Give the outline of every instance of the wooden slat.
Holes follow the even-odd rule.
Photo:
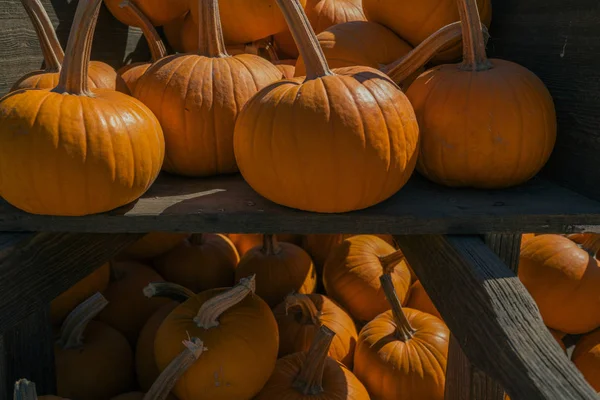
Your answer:
[[[515,275],[478,236],[448,236],[425,235],[421,236],[396,236],[397,240],[411,265],[465,353],[472,363],[500,383],[507,391],[513,400],[543,400],[552,399],[571,400],[580,399],[597,400],[597,395],[565,355],[544,325],[536,305],[531,297]]]
[[[497,191],[458,189],[446,188],[429,182],[415,174],[406,187],[386,202],[362,211],[343,214],[322,214],[303,212],[276,205],[258,195],[237,175],[203,179],[189,179],[164,175],[155,184],[139,201],[106,214],[81,217],[46,217],[24,213],[0,200],[0,230],[10,231],[108,232],[188,231],[234,233],[277,232],[300,233],[377,233],[410,234],[445,233],[466,234],[496,232],[573,232],[589,229],[598,229],[600,224],[600,203],[586,198],[543,179],[536,179],[525,185],[512,189]]]

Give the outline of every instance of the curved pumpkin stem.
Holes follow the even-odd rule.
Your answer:
[[[301,311],[303,318],[303,323],[311,323],[318,326],[320,322],[319,318],[321,314],[309,296],[305,294],[294,293],[287,296],[285,300],[286,315],[290,309],[294,307],[298,307]]]
[[[168,282],[154,282],[148,284],[143,290],[144,295],[149,298],[157,297],[161,297],[168,298],[175,301],[180,302],[184,302],[195,295],[194,292],[180,285]]]
[[[59,72],[64,58],[64,53],[57,36],[51,21],[45,9],[39,0],[20,0],[33,25],[37,35],[43,55],[45,64],[46,71],[51,72]]]
[[[476,0],[457,0],[460,18],[462,23],[463,49],[463,61],[461,65],[461,69],[472,71],[483,71],[492,68],[492,64],[488,59],[486,54],[485,43],[480,17]]]
[[[60,93],[67,93],[76,95],[93,96],[88,86],[88,71],[93,37],[102,0],[79,0],[68,41],[66,54],[61,71],[58,85],[53,91]]]
[[[333,75],[329,67],[324,54],[314,31],[302,6],[298,0],[276,0],[284,16],[289,27],[295,42],[304,61],[306,70],[306,81],[316,79],[321,77]]]
[[[595,258],[598,253],[599,251],[600,253],[600,235],[598,234],[590,234],[581,245],[582,249],[586,250],[590,255],[590,256]]]
[[[133,3],[129,0],[125,0],[118,6],[121,8],[125,8],[131,17],[136,20],[137,24],[141,29],[149,46],[150,51],[153,63],[165,57],[167,54],[166,48],[158,33],[150,21],[142,11]]]
[[[226,291],[210,299],[203,304],[202,305],[193,321],[194,321],[199,328],[209,329],[219,325],[218,317],[226,311],[244,299],[250,293],[254,294],[256,289],[255,274],[249,277],[241,279],[237,285]]]
[[[62,349],[71,349],[83,347],[83,334],[89,323],[95,317],[108,305],[108,301],[100,293],[96,293],[78,306],[68,315],[61,328],[60,338],[57,343]]]
[[[323,376],[325,363],[327,359],[330,346],[335,334],[332,330],[327,327],[322,325],[316,335],[307,354],[303,365],[297,377],[293,383],[293,387],[305,395],[317,395],[323,392],[322,380]]]
[[[404,341],[408,341],[414,336],[415,330],[410,324],[405,315],[393,284],[392,276],[388,274],[385,274],[380,277],[380,281],[387,299],[391,306],[393,314],[397,327],[397,333],[400,340]]]
[[[278,254],[281,250],[281,248],[278,241],[277,240],[275,235],[271,234],[264,234],[263,237],[263,245],[261,251],[266,254],[269,255],[274,255]]]
[[[37,400],[37,395],[36,388],[36,384],[26,379],[20,379],[15,383],[14,387],[13,396],[13,400]]]
[[[171,362],[163,371],[145,395],[143,400],[162,400],[166,399],[177,382],[185,373],[198,359],[204,351],[209,350],[204,347],[202,340],[195,337],[188,340],[183,341],[185,348],[178,356],[174,358]]]
[[[383,270],[383,274],[392,274],[397,266],[401,261],[405,259],[405,257],[402,250],[398,250],[386,256],[379,257]]]
[[[215,58],[221,58],[229,56],[226,50],[225,43],[222,30],[218,0],[196,0],[198,3],[199,41],[199,47],[198,54],[208,57]]]

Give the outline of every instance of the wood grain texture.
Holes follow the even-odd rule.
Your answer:
[[[14,82],[27,72],[40,69],[42,65],[43,59],[35,32],[19,0],[0,0],[0,24],[1,28],[0,43],[0,96],[6,94]],[[116,68],[130,61],[148,60],[150,56],[147,44],[138,28],[129,28],[115,20],[103,5],[99,18],[94,39],[92,51],[92,60],[98,60],[106,62]],[[76,8],[78,2],[73,0],[41,0],[45,7],[57,31],[58,36],[64,48],[66,44]]]
[[[502,384],[513,400],[542,400],[551,399],[572,400],[579,399],[598,400],[597,395],[565,355],[543,323],[538,309],[533,300],[516,276],[478,236],[462,236],[416,235],[396,237],[406,257],[466,355],[474,365]]]
[[[600,170],[597,166],[597,155],[600,150],[600,72],[598,68],[598,55],[600,51],[600,3],[596,0],[573,0],[566,2],[562,0],[493,0],[493,21],[491,29],[491,40],[488,46],[490,55],[514,61],[532,70],[545,82],[554,99],[557,112],[559,128],[557,145],[551,159],[543,173],[579,192],[600,200]]]
[[[589,199],[542,179],[536,179],[523,186],[501,191],[450,189],[429,182],[417,175],[398,193],[386,202],[362,211],[343,214],[322,214],[303,212],[279,206],[259,196],[237,175],[205,179],[189,179],[163,175],[141,199],[129,205],[105,214],[82,217],[52,217],[32,215],[20,211],[0,200],[0,231],[81,232],[135,232],[172,231],[226,233],[284,232],[293,233],[366,233],[417,234],[442,233],[468,234],[492,232],[575,232],[600,226],[600,203]]]

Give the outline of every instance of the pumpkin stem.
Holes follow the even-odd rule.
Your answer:
[[[14,387],[13,396],[13,400],[37,400],[37,396],[36,387],[35,383],[30,381],[26,379],[20,379],[15,383]]]
[[[193,245],[194,246],[200,246],[204,244],[204,235],[202,234],[192,234],[189,238],[189,243]]]
[[[36,32],[44,58],[45,66],[45,70],[49,72],[59,72],[64,58],[64,53],[57,36],[51,21],[45,9],[39,0],[20,0],[31,21]]]
[[[71,349],[83,347],[83,335],[86,328],[90,321],[94,318],[108,305],[108,301],[98,292],[79,305],[68,315],[61,328],[60,338],[57,343],[62,349]]]
[[[476,0],[457,0],[458,4],[460,19],[462,23],[463,49],[463,61],[461,65],[461,69],[469,71],[484,71],[492,68],[492,64],[488,59],[486,54],[485,43],[481,21]]]
[[[595,258],[599,251],[600,253],[600,235],[596,234],[591,234],[586,237],[585,241],[581,244],[581,247],[590,254],[590,256]]]
[[[93,37],[102,0],[79,0],[76,11],[73,23],[68,40],[66,53],[60,74],[59,83],[53,91],[60,93],[66,93],[76,95],[93,96],[88,86],[88,71]]]
[[[204,346],[202,341],[198,337],[194,337],[189,340],[184,340],[183,342],[185,349],[177,356],[170,363],[163,371],[151,387],[148,392],[144,395],[143,400],[162,400],[166,399],[177,382],[185,373],[198,359],[204,351],[208,350]]]
[[[383,274],[392,274],[397,266],[405,257],[402,250],[398,250],[388,255],[379,257],[380,262],[383,270]]]
[[[241,301],[250,293],[254,294],[256,289],[255,274],[249,277],[241,279],[237,285],[226,291],[210,299],[203,304],[202,305],[193,321],[194,321],[199,328],[209,329],[218,326],[219,324],[218,318],[226,311]]]
[[[198,54],[204,56],[214,58],[223,58],[229,56],[226,50],[222,29],[218,0],[197,0],[198,4],[199,46]]]
[[[263,237],[263,241],[262,252],[267,255],[274,255],[278,254],[281,250],[281,248],[277,240],[275,235],[271,234],[264,234]]]
[[[293,293],[286,296],[285,303],[286,315],[290,308],[297,307],[300,309],[303,318],[302,323],[305,324],[309,324],[320,325],[320,320],[319,320],[321,313],[317,308],[309,296],[305,294]]]
[[[165,57],[167,54],[166,48],[157,31],[144,13],[134,4],[129,0],[125,0],[118,6],[121,8],[125,8],[130,16],[136,21],[136,26],[140,27],[148,43],[153,63]]]
[[[410,324],[405,315],[393,284],[392,276],[388,274],[385,274],[380,277],[380,281],[387,299],[391,306],[395,322],[397,326],[396,328],[399,339],[403,341],[408,341],[414,336],[415,330]]]
[[[324,54],[314,31],[302,6],[298,0],[276,0],[284,16],[289,27],[295,42],[304,61],[306,69],[306,81],[316,79],[321,77],[333,75],[329,67]]]
[[[333,331],[323,324],[315,336],[310,348],[306,354],[305,360],[298,375],[293,383],[293,387],[306,396],[318,395],[324,391],[322,384],[322,380],[324,371],[325,363],[327,359],[330,346],[335,334]]]
[[[148,298],[159,297],[167,298],[181,303],[196,295],[195,293],[188,289],[183,286],[174,283],[166,282],[152,282],[147,285],[143,290],[143,294]]]

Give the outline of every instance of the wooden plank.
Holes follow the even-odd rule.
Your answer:
[[[444,233],[467,234],[494,232],[577,232],[588,229],[600,229],[600,203],[587,198],[542,179],[536,179],[523,186],[506,190],[475,190],[446,188],[429,182],[417,175],[398,193],[387,201],[365,210],[342,214],[322,214],[303,212],[276,205],[258,195],[237,174],[207,179],[189,179],[163,175],[139,201],[105,214],[82,217],[52,217],[33,215],[22,212],[0,200],[0,231],[81,232],[130,232],[175,231],[235,233],[277,232],[298,233],[371,233],[416,234]]]
[[[29,71],[40,69],[43,58],[34,30],[19,0],[0,0],[0,23],[2,30],[0,37],[0,96],[5,95],[16,80]],[[106,62],[116,68],[120,67],[126,61],[148,60],[150,57],[146,42],[141,36],[141,31],[136,28],[129,28],[120,23],[103,6],[98,22],[92,52],[92,59]],[[57,31],[58,36],[64,48],[66,44],[78,1],[41,0],[45,7]]]
[[[558,118],[559,130],[557,146],[544,173],[560,182],[595,199],[600,199],[600,170],[597,166],[597,155],[600,150],[600,73],[598,66],[598,55],[600,51],[600,3],[596,0],[573,0],[566,2],[562,0],[493,0],[493,22],[491,28],[491,40],[488,46],[491,55],[515,61],[536,73],[546,84],[554,98]]]
[[[54,298],[105,263],[122,249],[140,238],[142,234],[90,234],[68,233],[39,233],[22,242],[17,243],[12,251],[0,261],[0,335],[15,326],[30,315],[35,313],[47,306]]]
[[[582,399],[597,400],[597,395],[561,350],[543,323],[537,307],[531,297],[515,275],[478,236],[452,236],[424,235],[420,236],[396,236],[397,240],[411,265],[465,353],[473,364],[503,385],[513,400],[538,400],[554,399],[569,400]]]

